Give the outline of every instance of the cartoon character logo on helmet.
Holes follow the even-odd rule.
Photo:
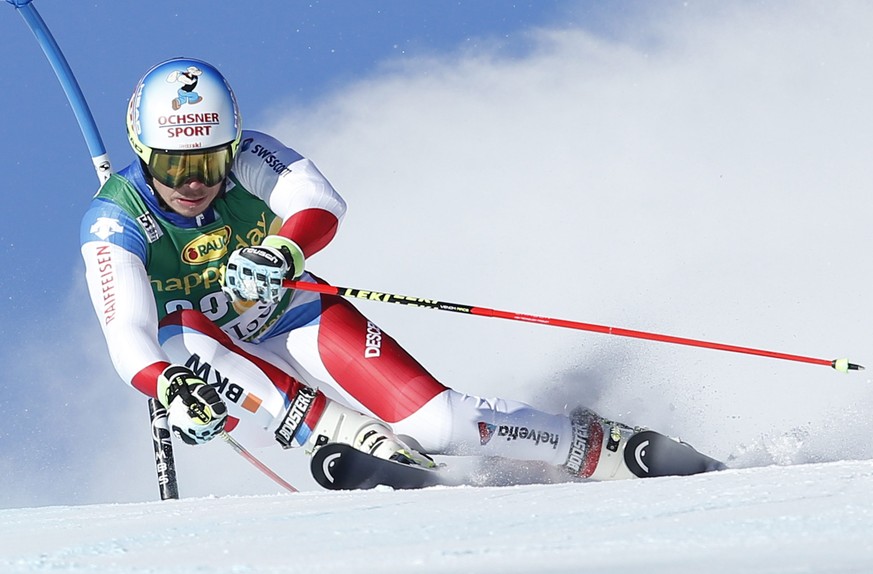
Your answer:
[[[127,131],[132,149],[148,165],[155,150],[182,152],[202,152],[229,145],[230,157],[235,157],[242,133],[239,109],[233,92],[223,75],[211,65],[199,60],[187,58],[175,58],[156,65],[147,72],[137,84],[129,103],[127,118]]]

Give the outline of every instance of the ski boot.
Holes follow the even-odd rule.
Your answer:
[[[634,478],[635,476],[624,462],[624,448],[629,438],[643,429],[634,428],[624,424],[606,420],[587,408],[576,408],[570,415],[573,432],[573,441],[566,466],[571,475],[579,478],[597,480],[612,480]]]
[[[565,468],[575,477],[599,481],[677,475],[689,475],[727,468],[724,464],[695,450],[689,444],[641,427],[632,427],[622,423],[607,420],[588,409],[580,408],[573,411],[570,416],[573,430],[573,442]]]
[[[310,404],[306,404],[304,410],[295,407],[296,399],[286,417],[286,421],[291,413],[296,420],[293,431],[284,433],[289,436],[281,437],[290,444],[292,438],[305,446],[308,454],[312,454],[324,445],[332,443],[348,444],[361,451],[373,456],[396,462],[430,468],[437,466],[433,459],[417,451],[400,440],[386,423],[357,411],[326,397],[319,392],[307,389],[309,395],[301,391],[301,396],[312,396],[311,404],[316,402],[314,397],[318,396],[324,402],[319,405],[322,414],[309,417]],[[317,416],[315,421],[309,421]]]

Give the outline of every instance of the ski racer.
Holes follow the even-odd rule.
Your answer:
[[[226,430],[248,446],[301,447],[310,454],[326,443],[342,442],[381,458],[428,467],[435,465],[429,455],[473,455],[546,462],[582,478],[609,479],[634,477],[619,454],[633,429],[607,421],[584,409],[569,415],[547,413],[520,402],[465,394],[438,381],[386,333],[340,297],[285,289],[283,278],[320,282],[306,264],[335,237],[347,204],[311,161],[264,132],[243,130],[236,99],[226,79],[213,65],[191,58],[174,58],[152,67],[136,84],[127,112],[127,133],[137,158],[103,185],[92,201],[81,225],[81,248],[90,295],[116,371],[126,383],[167,407],[171,430],[187,444],[203,444]]]

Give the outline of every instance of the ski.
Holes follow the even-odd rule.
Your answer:
[[[667,476],[686,476],[700,473],[727,469],[726,465],[719,461],[699,452],[688,444],[653,431],[645,430],[631,436],[624,448],[624,461],[633,474],[640,478]]]
[[[455,486],[466,484],[485,486],[492,485],[492,480],[477,481],[452,475],[442,467],[430,469],[383,459],[364,453],[347,444],[330,443],[317,450],[312,457],[310,466],[313,477],[321,487],[331,490],[347,490],[372,489],[380,485],[388,486],[395,489],[416,489],[437,486]],[[696,450],[688,444],[653,431],[645,430],[633,434],[624,446],[622,454],[627,467],[636,476],[642,478],[670,476],[684,476],[727,469],[725,464]]]
[[[388,486],[397,489],[415,489],[441,485],[450,486],[455,484],[439,468],[429,469],[414,465],[410,465],[383,459],[365,453],[345,444],[331,443],[318,449],[313,455],[311,461],[311,472],[317,483],[328,490],[342,490],[371,489],[381,485]]]

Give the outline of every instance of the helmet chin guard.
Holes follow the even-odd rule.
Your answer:
[[[187,58],[175,58],[156,65],[147,72],[137,84],[129,103],[127,117],[127,131],[130,143],[136,154],[148,165],[155,150],[183,152],[196,152],[230,145],[231,157],[235,157],[241,136],[241,124],[239,111],[233,91],[227,81],[217,69],[204,61]]]

